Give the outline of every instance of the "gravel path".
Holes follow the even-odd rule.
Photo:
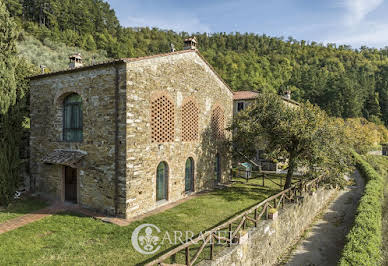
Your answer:
[[[358,205],[358,202],[363,192],[364,181],[357,170],[352,176],[357,184],[339,192],[337,196],[329,206],[320,219],[311,227],[304,240],[302,240],[292,252],[286,265],[295,266],[311,266],[315,265],[323,266],[328,265],[332,266],[337,265],[340,256],[345,243],[345,237],[351,228],[354,220],[354,216]]]

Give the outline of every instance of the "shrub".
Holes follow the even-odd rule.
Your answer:
[[[353,227],[347,236],[347,244],[345,245],[339,265],[381,265],[382,226],[382,211],[384,182],[382,176],[377,173],[372,166],[367,163],[360,155],[355,154],[356,164],[361,174],[365,179],[367,183],[362,197],[359,204]]]

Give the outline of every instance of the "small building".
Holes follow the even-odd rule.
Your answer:
[[[253,104],[259,95],[259,92],[253,91],[236,91],[238,92],[234,92],[233,98],[234,102],[233,111],[235,116],[238,112],[245,110],[249,105]],[[287,91],[284,96],[280,96],[286,105],[290,106],[291,107],[299,106],[299,103],[291,99],[291,92]]]
[[[191,193],[214,187],[218,183],[229,179],[231,163],[228,152],[223,150],[223,141],[231,136],[225,129],[232,120],[233,112],[233,93],[196,49],[196,41],[191,39],[186,42],[191,49],[141,58],[126,58],[84,67],[80,56],[70,57],[70,69],[31,77],[31,112],[30,163],[31,181],[36,191],[49,198],[61,201],[69,201],[99,212],[126,218],[134,217],[166,204],[187,197]]]

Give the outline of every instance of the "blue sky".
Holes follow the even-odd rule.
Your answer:
[[[198,32],[249,32],[274,36],[293,37],[299,40],[315,41],[325,43],[349,44],[354,48],[358,48],[362,45],[380,48],[388,46],[388,0],[255,0],[243,0],[237,1],[229,0],[133,0],[107,0],[115,11],[122,25],[131,27],[142,26],[157,27],[163,29],[171,29],[175,31]]]

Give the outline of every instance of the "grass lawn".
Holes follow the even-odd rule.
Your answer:
[[[378,156],[368,155],[367,157],[367,161],[384,177],[386,181],[384,193],[384,199],[382,223],[382,227],[383,241],[382,245],[383,249],[382,251],[383,261],[383,265],[388,265],[388,157],[386,156]]]
[[[13,201],[6,209],[0,208],[0,223],[2,223],[10,219],[12,219],[43,208],[47,206],[47,203],[44,201],[39,199],[29,198],[24,198],[26,199],[21,199]]]
[[[175,207],[165,211],[132,223],[128,226],[121,227],[70,213],[64,213],[52,216],[13,231],[0,235],[0,265],[15,264],[67,264],[71,265],[78,264],[87,264],[110,265],[114,264],[127,265],[142,264],[156,258],[174,246],[166,242],[157,254],[149,255],[142,255],[134,250],[131,243],[131,234],[136,227],[144,223],[150,223],[159,227],[163,231],[184,231],[191,230],[196,234],[211,228],[255,204],[280,191],[280,187],[267,180],[264,187],[260,187],[261,180],[254,179],[247,183],[242,179],[234,179],[240,181],[234,183],[231,187],[207,193],[189,200]],[[279,177],[272,177],[278,181]],[[178,258],[178,263],[182,259]]]

